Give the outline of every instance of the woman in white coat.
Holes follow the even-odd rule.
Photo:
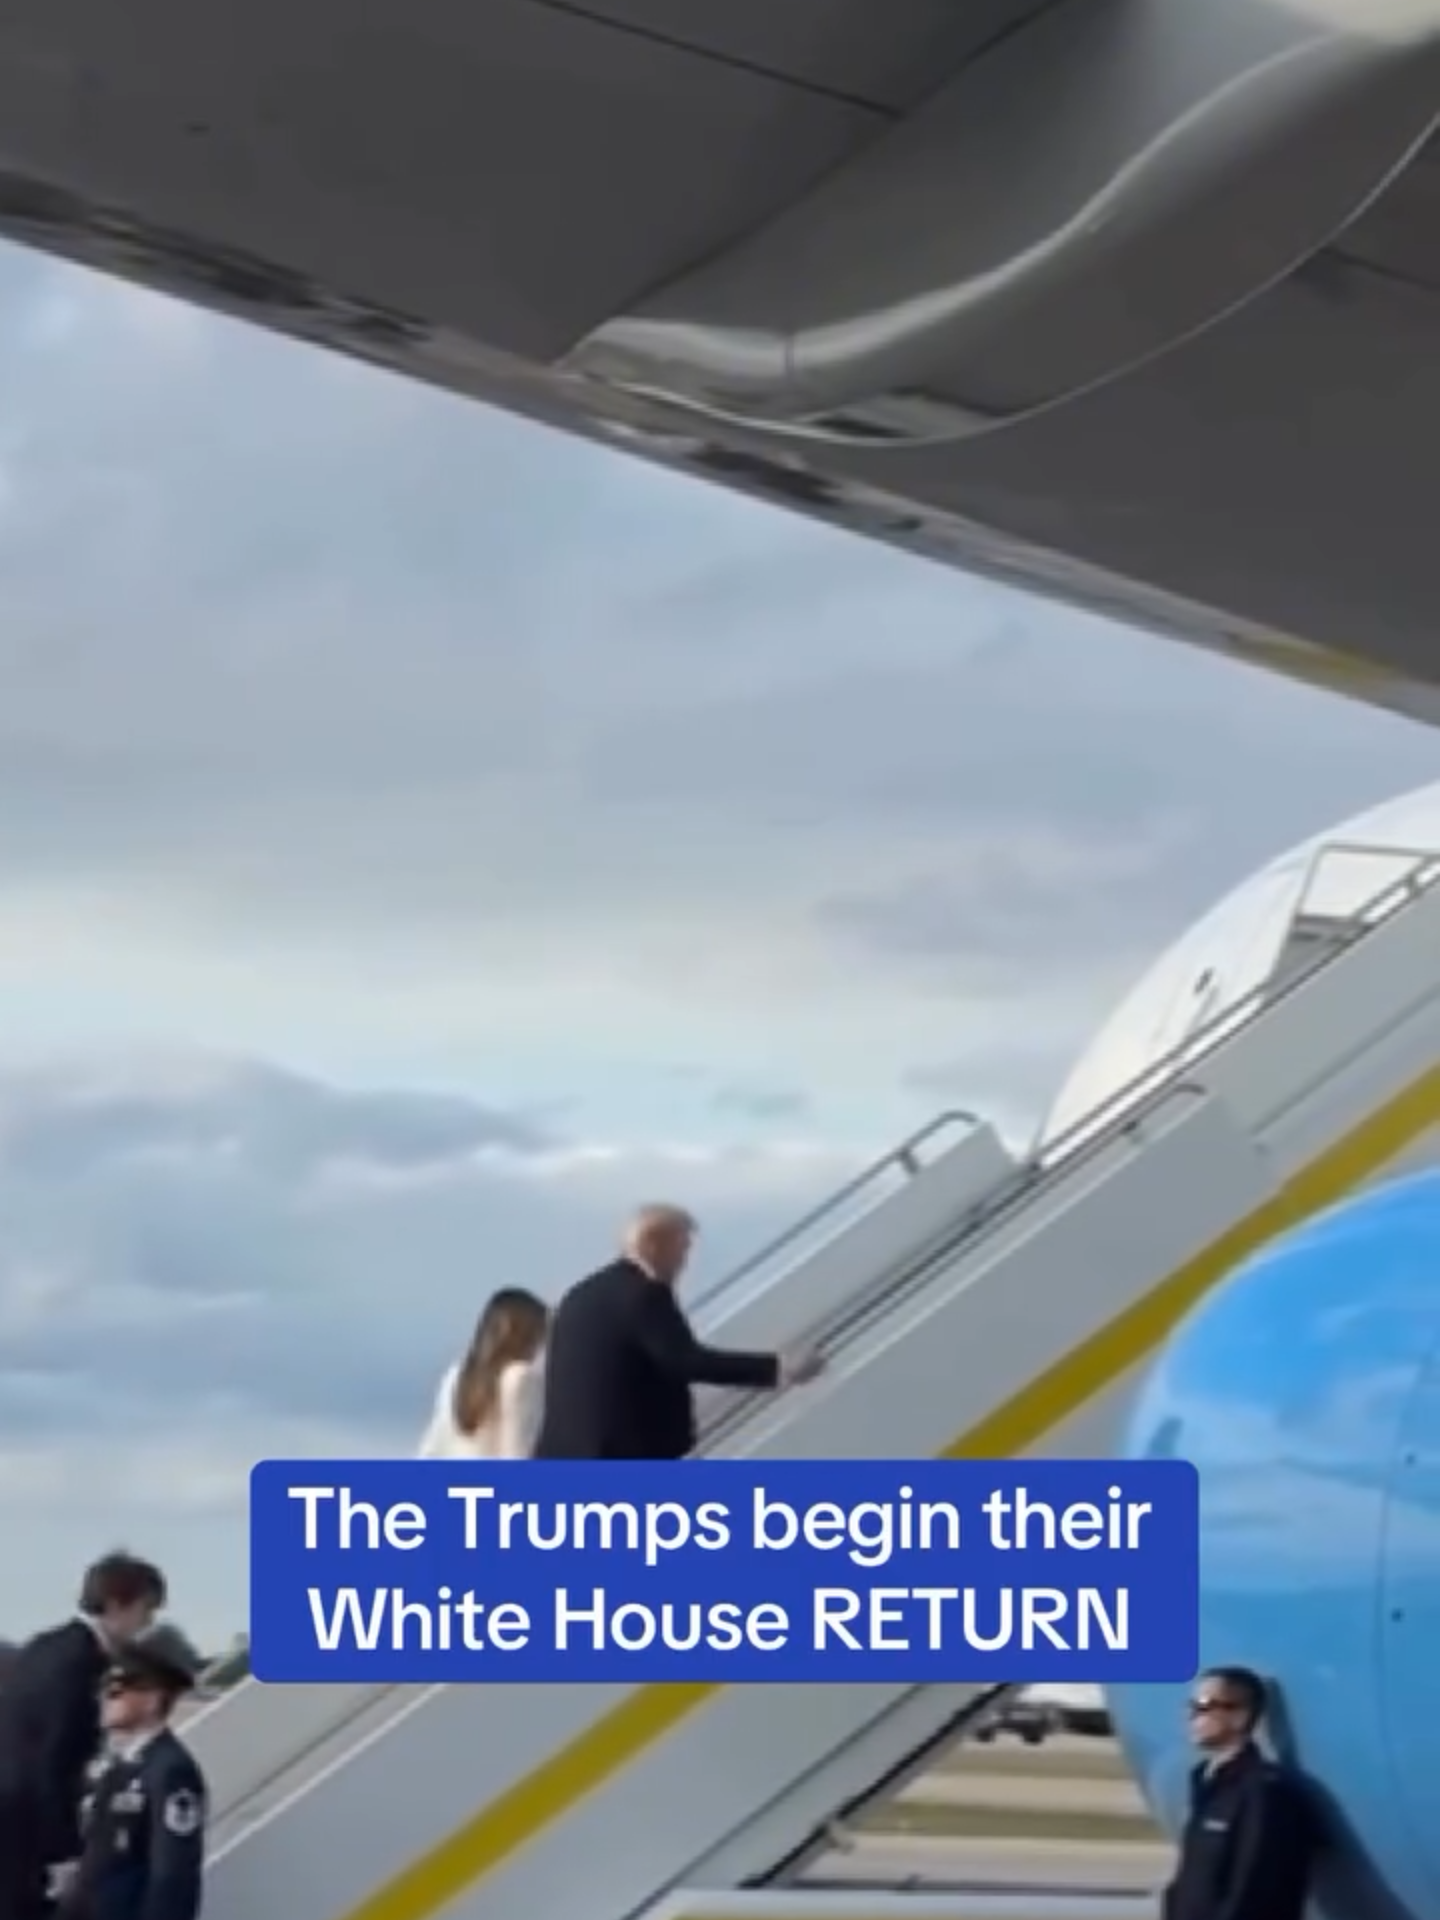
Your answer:
[[[481,1315],[464,1358],[448,1369],[440,1385],[432,1416],[418,1452],[421,1458],[529,1459],[539,1427],[543,1386],[543,1349],[550,1313],[544,1302],[521,1288],[504,1288],[493,1294]]]

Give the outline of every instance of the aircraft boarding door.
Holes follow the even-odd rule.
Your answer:
[[[1437,867],[1434,856],[1419,851],[1334,842],[1320,848],[1312,860],[1270,976],[1271,991],[1281,991],[1294,979],[1330,959],[1425,888]]]
[[[1272,998],[1361,938],[1367,930],[1424,891],[1438,864],[1434,856],[1419,851],[1334,842],[1319,847],[1305,868],[1296,897],[1278,926],[1260,922],[1240,964],[1223,972],[1213,965],[1202,965],[1182,991],[1182,1004],[1172,1003],[1166,1015],[1167,1049],[1178,1053],[1258,989]],[[1275,876],[1276,892],[1283,892],[1290,883],[1283,871]]]

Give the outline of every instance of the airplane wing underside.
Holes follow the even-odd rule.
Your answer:
[[[9,0],[0,13],[0,233],[953,561],[1427,718],[1440,718],[1440,541],[1440,143],[1440,0],[884,0],[327,0]]]

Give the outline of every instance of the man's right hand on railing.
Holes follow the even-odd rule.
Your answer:
[[[783,1388],[805,1384],[814,1380],[825,1368],[825,1357],[818,1347],[809,1347],[782,1354],[780,1359],[779,1384]]]

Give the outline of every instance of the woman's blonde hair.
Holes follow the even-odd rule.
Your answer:
[[[457,1374],[452,1405],[455,1426],[461,1434],[472,1435],[481,1429],[494,1413],[500,1376],[509,1364],[531,1360],[544,1342],[550,1312],[544,1302],[523,1288],[502,1288],[486,1303]]]

